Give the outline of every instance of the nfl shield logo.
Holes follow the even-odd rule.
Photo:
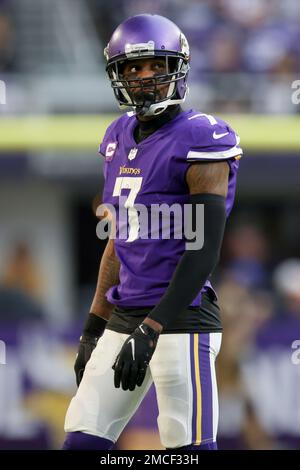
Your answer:
[[[136,157],[138,149],[136,148],[132,148],[129,153],[128,155],[128,159],[131,160],[132,160]]]

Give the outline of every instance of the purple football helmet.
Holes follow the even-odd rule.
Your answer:
[[[187,92],[187,78],[189,70],[189,46],[186,38],[179,28],[170,20],[158,15],[142,14],[131,17],[119,25],[114,32],[104,52],[107,63],[106,69],[117,100],[121,108],[128,107],[133,107],[137,113],[147,116],[153,116],[162,113],[168,106],[184,102]],[[128,61],[149,58],[159,58],[165,61],[165,72],[161,74],[155,74],[151,77],[127,79],[121,73]],[[162,85],[169,85],[165,96],[160,96],[157,88]],[[135,92],[137,89],[141,90],[139,100]]]

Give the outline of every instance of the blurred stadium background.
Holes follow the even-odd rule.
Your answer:
[[[117,24],[133,14],[149,12],[167,16],[185,30],[192,49],[192,63],[189,98],[185,106],[224,117],[239,132],[245,155],[241,162],[236,204],[227,228],[220,266],[215,274],[222,310],[224,337],[218,364],[220,403],[219,447],[225,449],[269,449],[300,448],[300,356],[297,351],[300,341],[300,180],[300,105],[292,102],[292,83],[300,77],[300,6],[298,0],[113,0],[0,0],[0,80],[6,84],[6,104],[0,104],[0,339],[6,343],[6,362],[3,353],[0,362],[0,449],[59,449],[63,439],[63,421],[67,405],[75,389],[73,365],[79,335],[91,302],[104,243],[97,239],[95,210],[100,200],[103,182],[98,147],[106,127],[119,112],[105,75],[102,51]],[[120,449],[161,449],[156,426],[156,406],[152,389],[134,419],[124,432],[118,445]]]

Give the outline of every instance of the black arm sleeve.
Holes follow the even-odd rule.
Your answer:
[[[185,310],[195,298],[214,269],[218,261],[220,253],[226,220],[225,198],[221,196],[212,194],[199,194],[190,196],[191,212],[193,221],[189,220],[188,223],[195,222],[196,205],[200,204],[204,204],[204,243],[201,249],[191,250],[186,250],[182,256],[176,268],[167,290],[157,305],[150,313],[148,317],[160,323],[164,328]]]

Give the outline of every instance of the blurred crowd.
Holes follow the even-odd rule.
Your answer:
[[[228,236],[225,245],[227,260],[220,274],[219,285],[220,302],[222,307],[224,332],[223,343],[218,363],[218,374],[220,394],[220,447],[227,448],[270,449],[287,448],[300,448],[299,404],[296,391],[299,386],[300,370],[293,358],[293,343],[300,338],[300,259],[295,258],[283,259],[274,265],[274,256],[270,250],[271,242],[261,229],[252,225],[236,226]]]
[[[193,97],[196,101],[198,93],[203,95],[202,104],[230,112],[237,111],[270,112],[292,113],[298,111],[290,104],[290,87],[300,69],[300,6],[297,0],[282,1],[278,0],[154,0],[150,1],[120,0],[114,1],[115,8],[111,8],[109,3],[99,0],[89,0],[99,35],[103,44],[107,43],[115,27],[126,18],[136,14],[148,12],[167,16],[181,27],[190,42],[191,50],[191,82],[199,85]]]
[[[70,326],[66,331],[56,328],[49,320],[45,303],[45,292],[47,284],[43,276],[40,264],[32,244],[27,242],[24,238],[10,242],[5,254],[0,256],[0,338],[5,344],[5,360],[0,362],[0,449],[42,449],[59,448],[64,436],[63,425],[63,418],[70,394],[75,390],[72,367],[75,338],[78,334],[78,328]]]
[[[176,22],[186,34],[191,46],[192,55],[191,82],[194,86],[191,90],[191,98],[197,105],[226,112],[237,112],[297,113],[299,109],[291,103],[291,85],[300,71],[300,9],[298,0],[191,0],[114,0],[113,4],[104,0],[76,0],[89,14],[93,26],[98,35],[96,63],[103,61],[102,51],[116,26],[129,16],[146,12],[164,15]],[[45,25],[46,29],[53,28],[52,36],[43,38],[39,36],[41,44],[48,41],[53,44],[44,44],[43,54],[35,47],[36,23],[25,23],[26,16],[22,16],[18,25],[17,20],[20,0],[0,0],[0,73],[11,72],[22,73],[23,56],[23,47],[27,46],[26,53],[38,55],[35,60],[37,68],[48,61],[44,66],[50,71],[54,68],[51,62],[55,56],[60,57],[56,66],[64,70],[63,62],[76,52],[76,48],[65,51],[65,59],[63,60],[58,49],[62,38],[56,38],[62,26],[54,15]],[[91,40],[91,31],[83,23],[83,28],[77,32],[74,38],[79,44]],[[43,0],[40,5],[41,10],[35,21],[41,23],[40,28],[45,30],[42,23],[48,16],[42,8],[47,2]],[[85,58],[78,55],[77,72],[86,70]],[[59,10],[53,3],[53,14],[60,15],[69,11],[68,0],[65,0],[67,8]],[[27,0],[21,4],[24,11],[27,2],[32,11],[32,0]],[[26,44],[22,40],[25,31]],[[27,56],[27,64],[32,62]],[[72,16],[67,21],[72,22]]]
[[[185,0],[144,0],[140,1],[132,0],[118,0],[114,2],[115,9],[102,0],[89,0],[91,5],[99,35],[104,43],[108,42],[114,28],[127,17],[138,14],[147,12],[159,14],[169,17],[180,26],[188,38],[191,45],[193,65],[193,78],[198,78],[201,72],[265,72],[276,74],[282,71],[292,72],[300,70],[300,9],[298,0],[290,0],[283,2],[279,0]]]
[[[6,0],[0,0],[0,72],[13,71],[15,64],[15,57],[14,34],[14,28],[8,1]]]

